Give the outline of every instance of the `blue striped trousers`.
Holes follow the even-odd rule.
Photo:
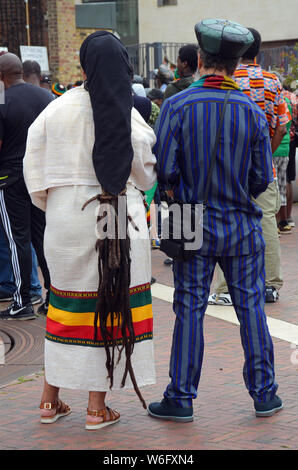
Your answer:
[[[192,407],[192,400],[196,398],[202,367],[204,348],[203,321],[208,302],[208,297],[216,263],[218,262],[225,275],[233,303],[240,326],[241,341],[244,352],[244,360],[243,375],[246,387],[251,397],[256,401],[263,402],[271,400],[275,394],[278,386],[275,381],[273,344],[268,328],[264,310],[265,302],[265,286],[264,249],[249,255],[230,257],[210,257],[198,255],[188,262],[180,262],[174,261],[173,267],[175,287],[174,302],[173,306],[176,318],[173,336],[170,366],[170,376],[171,380],[163,396],[176,406],[185,407]]]

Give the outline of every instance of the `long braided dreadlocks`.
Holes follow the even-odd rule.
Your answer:
[[[139,390],[132,367],[131,358],[134,348],[135,338],[129,296],[131,259],[130,260],[130,239],[128,235],[128,223],[132,223],[133,229],[138,230],[132,219],[126,212],[125,227],[119,227],[119,199],[125,197],[125,208],[127,207],[125,190],[117,197],[105,192],[96,196],[85,203],[82,210],[93,200],[98,200],[103,207],[97,219],[98,224],[104,221],[102,229],[98,234],[99,238],[96,243],[96,249],[98,253],[98,267],[99,277],[98,298],[95,311],[94,322],[94,341],[97,341],[98,322],[103,340],[106,353],[106,366],[112,389],[115,364],[115,350],[118,350],[117,364],[120,360],[123,349],[125,349],[126,360],[124,374],[120,385],[125,386],[127,375],[129,373],[135,391],[146,410],[146,404]],[[109,318],[111,326],[106,326]],[[113,229],[109,234],[109,229],[112,225]]]
[[[133,104],[131,86],[131,80],[133,72],[125,47],[114,35],[106,31],[97,31],[86,38],[82,44],[80,51],[80,61],[87,78],[85,86],[89,93],[93,113],[95,140],[92,157],[95,173],[103,190],[102,194],[95,197],[104,208],[103,212],[98,218],[98,227],[107,216],[107,227],[109,231],[110,222],[116,222],[117,230],[112,234],[107,233],[103,236],[99,235],[96,245],[98,253],[98,267],[99,277],[98,298],[94,320],[94,339],[97,339],[98,321],[103,339],[107,358],[106,363],[111,389],[113,385],[113,377],[115,362],[115,351],[119,352],[117,362],[121,359],[121,354],[124,348],[126,358],[125,369],[121,385],[124,386],[128,372],[136,392],[146,409],[146,405],[138,389],[132,367],[131,361],[135,340],[129,296],[130,280],[130,241],[127,230],[128,223],[133,221],[127,216],[124,231],[119,219],[123,211],[119,209],[119,197],[125,190],[127,181],[131,172],[131,166],[133,158],[133,150],[131,142],[131,111]],[[119,236],[118,228],[122,229],[123,236]],[[107,325],[108,318],[111,323],[111,329]],[[120,331],[122,338],[120,342]]]

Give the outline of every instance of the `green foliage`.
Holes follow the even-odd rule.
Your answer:
[[[292,82],[296,80],[298,80],[298,57],[294,52],[290,55],[289,60],[289,66],[288,73],[286,77],[286,83],[287,85],[291,85]],[[294,49],[294,50],[297,54],[298,50],[298,43],[296,43]]]
[[[33,378],[29,379],[31,378],[26,378],[23,376],[19,377],[17,380],[18,382],[16,383],[20,384],[31,381],[35,381],[34,380]]]
[[[284,58],[282,59],[287,59],[288,65],[288,69],[286,73],[284,69],[285,68],[278,67],[274,67],[275,70],[281,74],[284,78],[284,84],[294,88],[298,87],[298,55],[296,55],[298,52],[298,43],[296,43],[293,49],[289,52],[284,52],[282,56]],[[294,85],[296,80],[296,85]]]
[[[298,80],[298,58],[297,54],[298,50],[298,43],[296,43],[293,50],[289,53],[285,53],[284,57],[287,57],[288,61],[288,69],[287,73],[284,74],[285,78],[285,84],[289,86],[290,87],[293,82]]]

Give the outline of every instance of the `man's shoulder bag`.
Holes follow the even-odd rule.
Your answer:
[[[189,249],[189,245],[193,243],[195,236],[191,238],[185,238],[185,233],[193,234],[197,227],[197,224],[203,224],[202,218],[198,212],[198,204],[191,204],[183,203],[180,201],[172,200],[168,205],[169,215],[163,220],[162,227],[162,237],[160,246],[160,250],[165,253],[168,257],[178,261],[187,261],[193,258],[197,252],[198,248]],[[207,199],[211,181],[212,171],[216,160],[216,156],[219,143],[222,126],[226,108],[231,91],[230,89],[226,95],[219,125],[216,136],[215,143],[213,150],[205,188],[201,214],[203,217],[207,204]],[[186,217],[183,216],[185,206],[190,206],[190,214]],[[177,215],[180,209],[180,217]],[[188,224],[187,228],[182,224]]]

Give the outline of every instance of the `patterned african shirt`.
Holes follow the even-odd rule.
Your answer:
[[[283,93],[282,87],[278,78],[274,74],[264,70],[257,64],[252,63],[250,64],[241,64],[234,73],[234,79],[242,91],[254,101],[265,113],[269,126],[270,136],[272,137],[278,124],[282,125],[286,125],[290,120],[287,114],[287,105]]]
[[[295,132],[297,128],[298,131],[298,98],[295,93],[293,93],[287,90],[284,90],[284,94],[286,98],[288,98],[291,104],[292,110],[292,124],[290,130],[290,136],[291,140],[294,140],[295,136]]]

